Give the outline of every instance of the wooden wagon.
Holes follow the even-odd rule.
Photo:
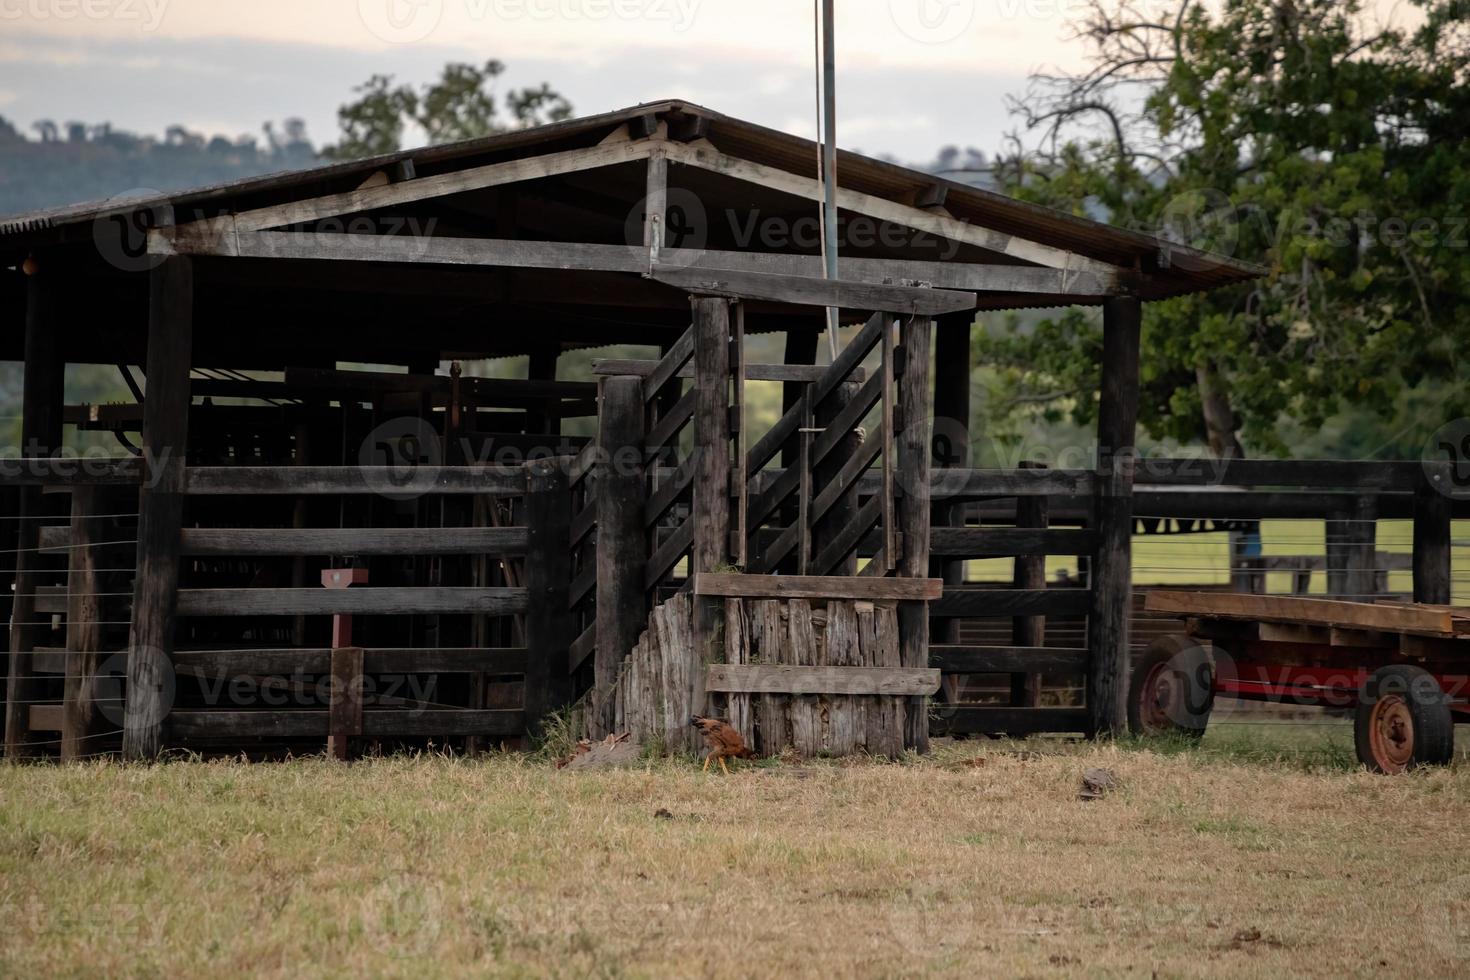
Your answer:
[[[1387,601],[1368,603],[1312,598],[1156,590],[1147,596],[1145,610],[1185,617],[1185,632],[1157,638],[1134,666],[1128,692],[1128,719],[1134,733],[1203,735],[1217,697],[1355,710],[1355,741],[1358,758],[1371,770],[1394,774],[1422,765],[1447,763],[1453,755],[1453,722],[1470,720],[1470,608]]]

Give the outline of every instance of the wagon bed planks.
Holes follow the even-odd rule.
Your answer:
[[[1444,637],[1470,634],[1470,609],[1458,610],[1451,607],[1374,604],[1324,599],[1227,593],[1205,593],[1161,590],[1150,592],[1145,601],[1145,611],[1168,613],[1195,617],[1254,621],[1264,623],[1314,625]]]

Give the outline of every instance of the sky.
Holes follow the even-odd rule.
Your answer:
[[[0,0],[0,113],[25,131],[37,120],[97,122],[157,135],[176,122],[209,135],[259,134],[265,121],[302,116],[315,143],[336,137],[336,110],[370,74],[385,73],[414,84],[428,81],[448,61],[502,60],[507,88],[550,82],[584,115],[674,96],[807,137],[815,132],[813,0]],[[838,141],[847,148],[909,160],[927,160],[945,144],[994,150],[1015,123],[1005,110],[1005,95],[1020,91],[1034,68],[1080,65],[1081,45],[1065,42],[1070,0],[838,0]]]
[[[316,144],[334,141],[337,109],[370,75],[381,72],[415,84],[430,80],[450,61],[502,60],[507,88],[550,82],[584,115],[674,97],[801,135],[815,134],[814,0],[0,0],[0,112],[25,132],[35,120],[109,122],[118,128],[161,135],[173,123],[210,135],[260,134],[263,123],[301,116]],[[948,144],[994,151],[1018,123],[1005,109],[1005,96],[1020,93],[1032,71],[1081,67],[1087,49],[1070,35],[1082,0],[838,0],[838,143],[845,148],[919,162]],[[1405,9],[1404,0],[1372,0],[1370,16],[1396,18]]]

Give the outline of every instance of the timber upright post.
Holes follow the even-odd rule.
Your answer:
[[[689,572],[691,580],[696,573],[716,571],[729,560],[730,523],[730,499],[730,300],[721,297],[697,296],[692,299],[696,402],[693,422],[695,465],[690,519],[694,524]],[[699,712],[704,710],[704,665],[722,659],[723,603],[697,599],[692,606],[696,661],[689,667],[694,688],[691,702]],[[691,734],[690,748],[694,746],[692,729],[683,729]]]
[[[526,668],[524,678],[524,710],[526,731],[533,736],[539,733],[548,715],[571,701],[571,681],[568,658],[572,637],[570,600],[571,545],[570,541],[571,507],[568,475],[564,464],[556,459],[539,459],[524,464],[527,483],[524,512],[529,537],[525,565],[525,583],[528,606],[525,615]]]
[[[61,325],[57,310],[61,280],[43,256],[38,269],[28,278],[25,329],[25,360],[22,397],[21,456],[47,457],[60,448],[62,436],[64,356],[61,351]],[[40,487],[28,486],[19,488],[19,516],[16,540],[16,563],[10,628],[7,697],[4,732],[5,756],[12,759],[34,752],[29,726],[29,710],[40,689],[32,657],[39,628],[35,606],[38,588],[39,530],[43,501]]]
[[[938,317],[935,330],[934,417],[942,429],[934,434],[934,465],[938,468],[964,468],[970,466],[970,438],[972,346],[971,335],[974,312],[965,312]],[[946,588],[963,586],[966,561],[962,558],[931,559],[929,575],[944,579]],[[964,502],[941,501],[933,507],[932,524],[941,527],[963,527],[966,523],[967,506]],[[935,643],[960,644],[960,618],[946,618],[931,623]],[[960,678],[956,675],[946,675],[941,690],[944,700],[952,704],[958,701]]]
[[[1452,602],[1451,499],[1448,495],[1452,463],[1427,464],[1425,477],[1416,488],[1414,500],[1412,567],[1414,601],[1429,604],[1448,604]]]
[[[896,572],[902,577],[923,578],[929,575],[929,547],[931,523],[931,433],[932,403],[929,379],[934,322],[926,317],[916,316],[900,320],[901,371],[896,429],[897,470],[902,476],[903,493],[897,502],[896,517],[903,544]],[[927,602],[900,602],[898,612],[900,663],[904,668],[923,668],[929,665],[929,623]],[[910,697],[907,705],[904,742],[922,754],[929,750],[928,710],[926,697]],[[891,330],[891,317],[884,330]]]
[[[602,380],[598,443],[600,471],[597,492],[596,601],[593,717],[589,732],[597,738],[612,732],[614,725],[612,696],[622,660],[631,652],[647,624],[648,614],[644,576],[649,554],[644,519],[647,490],[644,470],[645,400],[642,379],[632,376],[612,376]]]
[[[1134,296],[1119,296],[1108,299],[1103,306],[1104,337],[1093,514],[1098,539],[1093,563],[1087,631],[1088,666],[1087,687],[1088,734],[1095,739],[1123,735],[1126,724],[1124,705],[1129,664],[1131,576],[1132,497],[1139,388],[1141,302]]]
[[[143,432],[146,482],[140,490],[136,574],[128,658],[128,681],[124,722],[123,752],[128,758],[153,758],[161,749],[164,717],[171,706],[167,701],[173,648],[182,519],[186,485],[186,460],[193,326],[193,268],[188,257],[170,256],[150,271],[149,326]]]

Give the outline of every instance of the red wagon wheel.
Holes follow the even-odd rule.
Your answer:
[[[1130,732],[1143,736],[1181,735],[1196,738],[1203,736],[1213,705],[1213,664],[1207,648],[1185,634],[1172,634],[1156,639],[1133,667],[1130,679],[1127,709]]]
[[[1369,770],[1391,774],[1404,772],[1422,765],[1446,764],[1453,756],[1453,721],[1447,698],[1436,679],[1424,669],[1412,665],[1398,664],[1381,667],[1369,679],[1360,697],[1355,719],[1355,742],[1358,758]]]

